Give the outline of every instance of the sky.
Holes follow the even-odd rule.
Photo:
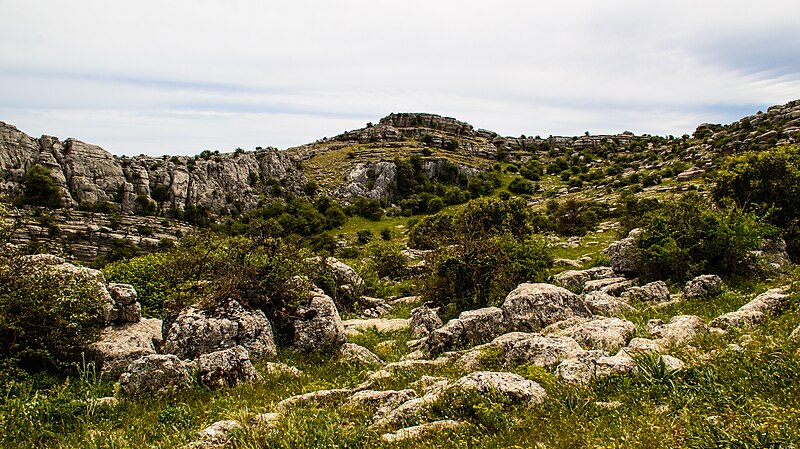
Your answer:
[[[196,154],[205,149],[225,151],[272,146],[284,149],[365,126],[393,112],[428,112],[455,118],[508,136],[610,134],[626,131],[662,135],[691,133],[700,123],[727,123],[800,97],[800,1],[740,1],[562,0],[558,2],[443,0],[338,0],[334,1],[164,0],[0,0],[0,119],[33,136],[51,135],[94,143],[115,154]]]

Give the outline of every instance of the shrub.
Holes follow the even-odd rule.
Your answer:
[[[745,211],[765,215],[768,221],[782,229],[788,246],[788,251],[793,260],[800,258],[800,146],[784,146],[761,152],[749,152],[728,158],[714,178],[715,183],[711,193],[718,202],[727,198],[732,200]]]
[[[640,266],[646,276],[652,278],[665,278],[677,281],[683,281],[700,274],[711,274],[740,276],[750,273],[755,267],[755,261],[751,251],[757,249],[761,239],[772,231],[754,216],[735,207],[721,209],[697,194],[689,193],[676,200],[665,202],[663,206],[649,215],[645,230],[637,241],[637,255]]]
[[[374,240],[365,247],[363,256],[374,262],[375,271],[379,277],[387,277],[396,279],[405,275],[408,259],[402,252],[403,247],[400,243],[381,240]]]
[[[421,220],[409,230],[410,241],[420,247],[439,250],[431,262],[432,272],[424,281],[423,297],[440,305],[458,309],[481,307],[490,304],[495,304],[520,282],[544,278],[552,260],[549,247],[542,239],[532,236],[529,224],[529,211],[524,200],[515,197],[505,201],[493,197],[471,201],[455,214],[439,213]]]
[[[59,365],[73,360],[77,350],[94,341],[99,334],[104,307],[103,298],[99,295],[96,282],[83,275],[66,276],[48,267],[36,265],[8,246],[0,245],[0,355],[20,360],[25,368],[42,368],[53,365]]]
[[[53,208],[58,208],[63,206],[63,200],[56,180],[49,170],[41,165],[35,164],[28,169],[24,183],[24,192],[21,199],[23,204]]]
[[[535,188],[533,183],[521,177],[516,177],[509,183],[508,190],[514,193],[521,194],[531,194],[535,192]]]

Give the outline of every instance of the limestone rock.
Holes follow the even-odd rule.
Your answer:
[[[596,361],[596,378],[602,378],[614,375],[629,375],[634,376],[638,374],[638,367],[634,359],[630,357],[617,355],[618,356],[604,357],[598,358]]]
[[[591,383],[596,376],[596,361],[601,357],[608,357],[607,353],[603,351],[589,351],[585,353],[569,359],[564,360],[556,367],[555,376],[565,382],[578,385],[587,385]]]
[[[554,367],[564,360],[586,353],[584,349],[571,337],[545,337],[537,334],[514,332],[499,337],[483,347],[475,348],[479,350],[492,347],[500,349],[505,367],[511,367],[529,363],[536,366],[549,367]]]
[[[282,376],[286,376],[295,378],[299,378],[303,373],[302,371],[295,367],[279,362],[268,362],[264,364],[264,371],[265,375],[270,376],[278,377]]]
[[[600,291],[597,291],[586,294],[584,297],[584,302],[589,310],[595,315],[608,316],[616,316],[637,311],[634,307],[630,305],[622,299],[612,296],[607,293]]]
[[[450,320],[446,325],[431,332],[428,336],[426,342],[428,350],[435,354],[461,344],[475,344],[487,342],[493,338],[504,333],[506,328],[503,310],[496,307],[490,307],[462,312],[457,319]]]
[[[231,431],[242,428],[241,424],[237,421],[233,420],[226,420],[216,422],[197,433],[199,440],[192,443],[188,447],[202,449],[213,449],[222,448],[227,445]]]
[[[411,310],[410,316],[411,337],[417,339],[426,337],[431,332],[443,326],[443,324],[437,313],[437,309],[429,308],[425,306],[421,306]]]
[[[375,366],[383,363],[381,359],[369,350],[361,346],[350,343],[345,343],[339,348],[340,360],[352,363]]]
[[[524,378],[514,373],[504,372],[478,371],[469,374],[459,379],[447,388],[445,392],[462,391],[473,392],[483,395],[489,393],[498,394],[515,401],[532,405],[541,403],[547,398],[547,393],[538,383]]]
[[[263,312],[259,310],[246,311],[236,300],[230,300],[225,304],[210,310],[205,310],[190,306],[181,312],[166,332],[165,353],[174,354],[183,359],[194,359],[202,355],[239,345],[245,347],[253,361],[276,356],[276,348],[270,324]]]
[[[342,401],[354,393],[353,389],[328,389],[326,390],[319,390],[307,393],[289,397],[279,402],[275,407],[277,411],[284,411],[296,407],[314,403],[323,404],[328,404]]]
[[[381,318],[369,318],[367,319],[351,319],[343,321],[342,324],[348,336],[355,336],[364,331],[372,329],[379,333],[387,333],[401,331],[408,329],[410,324],[410,319],[395,318],[391,319]]]
[[[130,363],[146,355],[156,354],[157,350],[162,344],[161,320],[155,319],[145,319],[135,323],[128,323],[108,326],[103,331],[99,340],[88,347],[87,352],[89,360],[95,362],[97,368],[103,373],[112,378],[118,378],[126,369]]]
[[[622,290],[629,285],[629,281],[623,277],[614,277],[608,278],[587,281],[584,285],[583,291],[587,293],[591,292],[600,291],[611,294],[614,292]],[[619,284],[625,284],[623,285],[617,285]]]
[[[782,289],[772,289],[761,294],[734,312],[730,312],[719,316],[710,323],[710,326],[720,328],[725,330],[744,326],[753,326],[761,323],[769,316],[777,314],[787,305],[790,298]]]
[[[244,382],[251,382],[261,380],[261,377],[255,369],[249,357],[248,351],[240,345],[235,347],[201,355],[196,362],[198,383],[213,388],[220,388],[228,386],[235,386]]]
[[[379,419],[401,404],[411,400],[417,398],[416,391],[409,389],[404,390],[391,390],[383,391],[365,390],[356,392],[346,400],[342,407],[346,410],[367,409],[376,414],[374,420]]]
[[[416,439],[431,434],[445,430],[453,430],[463,426],[463,423],[453,420],[440,420],[415,426],[408,427],[401,429],[394,433],[387,433],[382,435],[382,441],[389,443],[399,443],[407,440]]]
[[[128,396],[136,396],[174,390],[188,387],[190,376],[187,367],[179,358],[174,355],[151,354],[141,357],[130,364],[125,372],[120,376],[121,394]]]
[[[603,251],[608,255],[612,265],[613,271],[620,273],[635,273],[639,271],[636,255],[636,239],[641,235],[643,231],[637,228],[630,231],[627,237],[621,240],[612,243]]]
[[[688,181],[698,179],[702,177],[705,173],[705,171],[697,167],[692,167],[677,175],[676,180],[680,182]]]
[[[688,299],[695,298],[708,298],[718,295],[721,291],[722,281],[720,277],[715,275],[701,275],[687,282],[683,289],[684,297]]]
[[[584,270],[567,270],[562,272],[555,276],[555,282],[559,285],[571,291],[579,293],[584,290],[583,289],[584,284],[590,281],[595,280],[615,277],[614,271],[609,267],[596,267]]]
[[[344,326],[334,303],[330,297],[317,291],[311,293],[311,299],[308,305],[299,309],[298,314],[302,317],[294,322],[295,331],[293,345],[297,349],[309,352],[315,352],[334,351],[347,341]]]
[[[550,335],[571,337],[580,344],[584,348],[608,350],[609,351],[625,346],[630,341],[634,334],[636,329],[634,323],[617,318],[598,318],[575,324],[565,329],[559,330]]]
[[[645,302],[663,302],[670,299],[670,294],[668,286],[662,281],[655,281],[647,284],[641,287],[633,287],[626,292],[626,296],[630,300]]]
[[[649,326],[651,335],[660,339],[660,344],[665,347],[676,346],[682,346],[687,344],[699,336],[708,332],[708,328],[705,323],[700,317],[691,315],[680,315],[674,317],[666,324],[656,322]]]
[[[501,307],[503,311],[508,328],[521,331],[535,331],[555,322],[564,320],[574,316],[591,317],[591,313],[586,306],[581,298],[566,289],[548,284],[530,284],[526,283],[520,285],[514,290],[508,294]]]
[[[138,302],[138,296],[134,287],[128,284],[111,283],[106,286],[108,291],[114,301],[116,312],[115,311],[116,318],[114,321],[122,323],[133,322],[138,322],[141,318],[141,306]]]

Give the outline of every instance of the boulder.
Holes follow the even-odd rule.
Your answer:
[[[351,389],[328,389],[326,390],[319,390],[303,394],[292,396],[281,401],[275,406],[276,410],[281,411],[285,411],[295,407],[311,404],[328,404],[343,401],[355,392]]]
[[[783,310],[791,298],[781,289],[772,289],[759,295],[736,311],[723,314],[713,320],[709,326],[720,328],[725,330],[744,326],[753,326],[761,323],[769,316],[776,314]]]
[[[261,377],[255,369],[249,357],[248,351],[240,345],[235,347],[201,355],[196,362],[197,376],[198,382],[202,385],[212,388],[220,388],[228,386],[235,386],[241,383],[257,381],[261,380]]]
[[[383,363],[381,359],[369,350],[361,346],[350,343],[344,343],[339,349],[340,360],[345,362],[358,364],[375,366]]]
[[[558,365],[561,361],[581,355],[587,352],[571,337],[545,337],[538,334],[514,332],[496,338],[489,344],[474,349],[479,351],[494,347],[499,349],[502,355],[504,367],[511,367],[529,363],[536,366],[551,367]]]
[[[334,302],[331,298],[317,289],[311,293],[311,298],[307,306],[298,309],[298,314],[300,318],[294,321],[294,332],[293,346],[297,349],[309,352],[330,352],[338,350],[347,340],[344,326]]]
[[[720,277],[716,275],[701,275],[687,282],[684,287],[683,290],[684,297],[688,299],[699,298],[709,298],[718,295],[721,291],[722,281]]]
[[[506,328],[503,310],[496,307],[490,307],[462,312],[457,319],[450,320],[446,325],[431,332],[427,337],[426,344],[429,351],[435,354],[459,345],[484,343],[505,332]]]
[[[630,341],[634,334],[636,329],[634,323],[617,318],[597,318],[590,320],[577,323],[564,329],[558,330],[548,335],[567,337],[571,337],[580,344],[583,348],[597,349],[611,351],[624,346]]]
[[[508,294],[501,307],[504,314],[507,328],[520,331],[535,331],[553,323],[576,316],[583,317],[591,317],[591,313],[579,296],[561,287],[543,283],[532,284],[526,283],[520,285],[514,290]]]
[[[120,377],[121,393],[126,396],[134,396],[171,391],[188,387],[190,379],[189,371],[187,365],[176,356],[171,354],[152,354],[141,357],[130,364],[127,369]]]
[[[138,296],[136,290],[130,284],[110,283],[106,287],[114,302],[114,310],[111,315],[115,317],[113,321],[121,323],[136,322],[140,321],[141,317],[141,306],[138,302]]]
[[[698,179],[702,177],[705,173],[704,170],[697,167],[692,167],[677,175],[676,178],[677,181],[682,182]]]
[[[202,355],[237,346],[241,346],[246,349],[253,361],[276,356],[276,348],[270,324],[263,312],[259,310],[246,311],[236,300],[229,300],[226,304],[207,311],[193,306],[183,310],[167,330],[164,352],[168,354],[174,354],[183,359],[194,359]]]
[[[600,291],[611,294],[616,291],[622,290],[629,285],[629,281],[623,277],[614,277],[610,278],[606,278],[588,281],[584,285],[583,291],[587,293],[596,291]],[[626,284],[624,285],[617,285],[619,284]]]
[[[326,257],[323,261],[326,266],[330,269],[335,281],[340,289],[344,287],[345,290],[350,289],[351,291],[360,293],[363,288],[364,281],[361,277],[353,268],[341,261],[333,257]]]
[[[146,355],[156,354],[162,343],[161,320],[155,319],[145,319],[138,322],[121,324],[114,324],[106,327],[103,331],[99,340],[88,347],[86,352],[89,360],[94,362],[97,368],[106,375],[116,379],[124,372],[130,363]]]
[[[643,286],[630,288],[625,294],[628,299],[643,302],[662,302],[670,300],[670,294],[669,289],[666,283],[662,281],[655,281],[647,284]]]
[[[472,392],[482,395],[490,393],[498,394],[514,401],[532,405],[542,403],[547,397],[545,390],[537,383],[514,373],[502,372],[478,371],[469,374],[459,379],[446,388],[445,392],[450,393],[455,391]]]
[[[437,309],[429,308],[425,306],[423,306],[412,309],[410,315],[411,338],[415,339],[424,338],[433,331],[443,326],[443,324],[437,313]]]
[[[597,291],[586,294],[583,298],[588,309],[595,315],[608,316],[616,316],[637,311],[637,310],[622,299],[612,296],[607,293],[600,291]]]
[[[616,355],[618,356],[605,357],[601,357],[596,360],[595,367],[595,374],[597,378],[602,378],[614,375],[627,375],[636,376],[638,373],[638,366],[633,358],[625,355]]]
[[[619,273],[637,273],[639,270],[636,254],[636,239],[641,235],[643,231],[637,228],[630,231],[627,237],[621,240],[611,243],[604,251],[608,256],[611,261],[613,271]]]
[[[380,318],[369,318],[367,319],[350,319],[342,322],[346,335],[352,337],[356,336],[362,332],[372,329],[379,333],[387,333],[408,330],[410,321],[409,319],[396,318],[392,319]]]
[[[651,320],[648,324],[649,331],[653,336],[658,338],[658,344],[663,347],[682,346],[687,344],[699,336],[708,332],[708,328],[705,323],[700,317],[691,315],[681,315],[673,317],[666,325],[658,320]]]

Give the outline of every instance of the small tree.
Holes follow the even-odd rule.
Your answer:
[[[60,188],[58,187],[57,182],[49,170],[41,165],[37,164],[31,167],[26,174],[24,185],[24,193],[22,198],[22,202],[29,205],[53,208],[58,208],[63,206],[63,201]]]

